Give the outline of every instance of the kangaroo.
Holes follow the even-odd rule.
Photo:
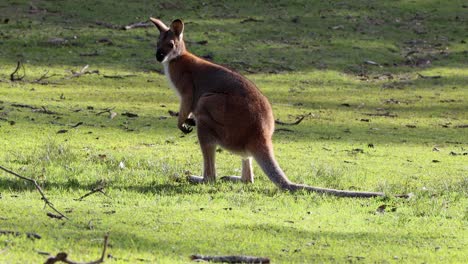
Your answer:
[[[166,77],[180,99],[180,105],[177,126],[184,133],[190,133],[195,124],[203,158],[203,176],[188,176],[189,181],[195,183],[207,183],[214,182],[216,178],[215,159],[216,147],[220,146],[242,157],[242,169],[241,176],[226,176],[221,179],[252,184],[254,180],[252,165],[252,157],[256,161],[263,171],[274,184],[281,189],[293,192],[301,190],[326,194],[343,197],[369,197],[386,196],[380,192],[363,192],[315,187],[291,182],[280,167],[274,156],[272,138],[275,123],[271,106],[268,100],[252,82],[238,73],[224,67],[198,57],[187,51],[183,37],[184,25],[180,19],[174,20],[169,27],[159,20],[154,18],[149,18],[160,32],[157,44],[156,59],[162,63]]]

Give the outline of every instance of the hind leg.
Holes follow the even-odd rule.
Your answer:
[[[201,113],[196,117],[197,129],[197,134],[203,157],[203,176],[189,176],[188,180],[193,183],[204,183],[215,182],[216,178],[215,158],[217,142],[216,137],[212,129],[209,125],[211,122],[211,116]]]
[[[238,182],[249,183],[253,183],[254,181],[254,177],[252,165],[252,158],[250,157],[242,160],[242,173],[240,177],[238,176],[225,176],[220,179],[224,180]]]
[[[201,148],[203,156],[203,177],[190,175],[188,178],[189,181],[193,183],[202,183],[215,182],[216,177],[215,158],[215,153],[216,145],[212,144],[208,145],[205,145],[201,144]]]

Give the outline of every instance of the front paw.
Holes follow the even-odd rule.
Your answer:
[[[190,126],[196,126],[196,122],[194,118],[189,118],[187,119],[186,119],[184,123]]]
[[[193,131],[193,128],[190,126],[184,123],[178,126],[181,131],[185,134],[187,134]]]

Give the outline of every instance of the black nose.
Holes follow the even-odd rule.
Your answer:
[[[159,50],[156,52],[156,58],[158,62],[162,62],[165,56],[163,52]]]

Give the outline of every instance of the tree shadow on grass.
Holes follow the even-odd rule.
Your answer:
[[[466,65],[466,52],[458,55],[445,47],[456,47],[465,41],[461,32],[466,32],[461,3],[454,1],[441,5],[436,1],[411,2],[359,1],[344,2],[328,1],[297,1],[288,3],[276,2],[259,2],[254,5],[246,0],[235,3],[230,1],[214,4],[201,5],[196,1],[186,1],[182,4],[167,5],[144,1],[118,4],[111,1],[78,4],[74,1],[61,1],[56,3],[40,2],[38,12],[32,12],[28,4],[11,1],[11,5],[0,7],[0,15],[9,19],[1,33],[6,35],[1,45],[5,47],[2,55],[4,63],[15,64],[17,60],[27,60],[36,66],[61,65],[82,65],[89,64],[136,70],[162,69],[154,64],[154,45],[157,33],[154,28],[137,29],[129,31],[116,30],[96,25],[96,20],[119,25],[145,20],[150,16],[160,17],[167,23],[176,17],[186,19],[186,37],[193,42],[208,39],[207,44],[191,44],[193,52],[199,55],[209,55],[222,64],[234,65],[237,70],[258,72],[293,71],[307,71],[322,67],[343,72],[351,65],[360,65],[367,60],[372,60],[382,65],[400,64],[406,60],[405,55],[411,52],[418,52],[414,56],[435,58],[437,66]],[[53,38],[65,40],[64,44],[52,44],[48,41]],[[110,39],[113,45],[95,43],[104,38]],[[79,55],[94,52],[101,54],[93,57]],[[392,66],[385,66],[383,70],[392,70]],[[381,71],[377,66],[369,71]],[[420,70],[417,66],[409,71]]]
[[[167,182],[154,182],[139,184],[141,185],[123,184],[110,182],[104,185],[104,190],[108,189],[115,190],[121,190],[143,194],[148,194],[170,196],[177,196],[182,194],[189,195],[206,195],[219,193],[227,191],[235,191],[239,189],[246,193],[258,193],[268,196],[272,196],[279,192],[272,184],[269,188],[265,186],[260,187],[250,186],[246,186],[242,184],[231,184],[219,182],[219,183],[207,185],[198,185],[192,184],[186,181],[180,182],[169,181]],[[54,190],[67,191],[71,193],[76,193],[76,199],[100,185],[96,183],[84,183],[76,180],[65,182],[52,182],[48,181],[39,184],[47,196],[48,190]],[[36,190],[33,184],[19,179],[10,179],[2,177],[0,180],[0,191],[19,192],[35,192]]]
[[[249,223],[232,225],[228,224],[221,226],[219,231],[209,226],[210,230],[219,234],[214,235],[210,232],[203,232],[206,226],[196,227],[185,221],[181,227],[201,230],[189,236],[183,232],[175,232],[169,236],[162,232],[154,231],[150,233],[135,232],[130,229],[124,231],[114,227],[110,235],[112,247],[109,252],[113,250],[137,251],[151,253],[157,255],[177,251],[177,256],[184,255],[188,258],[191,254],[214,255],[252,255],[252,253],[239,248],[239,242],[244,247],[248,248],[262,241],[243,241],[226,239],[230,237],[255,236],[263,241],[269,241],[269,243],[277,243],[280,248],[260,249],[265,256],[272,258],[273,263],[288,257],[288,252],[292,253],[296,248],[289,248],[290,246],[304,248],[294,253],[297,258],[310,260],[317,259],[337,260],[336,256],[321,252],[311,256],[306,247],[319,248],[328,248],[337,244],[342,245],[343,241],[364,241],[369,244],[380,244],[383,240],[388,245],[399,247],[403,245],[410,246],[421,242],[416,242],[413,233],[400,234],[396,233],[369,232],[335,231],[312,231],[299,229],[294,227],[271,224],[255,224]],[[294,245],[286,245],[283,237],[294,237]],[[86,233],[82,235],[87,240],[97,239],[95,234]],[[67,236],[65,231],[63,237],[72,237],[73,233]],[[425,239],[438,239],[437,235]],[[222,233],[225,239],[220,238],[219,233]],[[365,252],[355,252],[355,254],[362,254]],[[114,257],[119,258],[119,256],[111,253]],[[128,245],[131,240],[133,245]],[[135,254],[132,258],[138,258]],[[382,256],[382,258],[394,256]],[[276,253],[271,250],[278,250]],[[204,249],[200,253],[200,248]],[[222,239],[222,243],[218,240]]]

